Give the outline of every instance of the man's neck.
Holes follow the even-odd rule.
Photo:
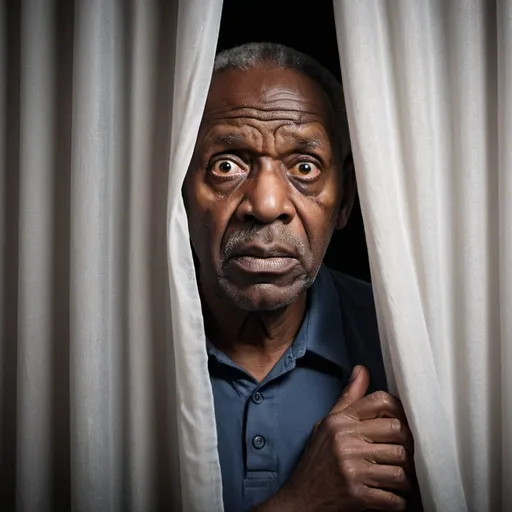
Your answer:
[[[303,319],[306,307],[306,291],[292,303],[278,310],[251,312],[239,309],[209,294],[207,290],[202,290],[202,297],[206,331],[209,341],[217,348],[225,353],[238,365],[259,381],[263,380],[284,353],[291,345],[299,329]]]

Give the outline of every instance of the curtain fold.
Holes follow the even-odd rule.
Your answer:
[[[75,17],[70,194],[70,343],[71,491],[72,503],[79,503],[86,509],[122,510],[122,440],[121,436],[122,406],[122,375],[123,341],[126,337],[124,326],[126,320],[124,284],[129,272],[124,258],[126,238],[122,228],[122,214],[126,209],[123,183],[127,176],[123,163],[123,154],[126,150],[123,134],[125,123],[123,107],[126,93],[123,60],[124,36],[119,2],[78,2],[75,7]]]
[[[212,397],[206,369],[200,309],[192,311],[196,324],[189,324],[188,308],[199,303],[193,281],[184,286],[172,268],[187,259],[189,243],[183,207],[175,210],[207,95],[223,1],[145,1],[23,0],[0,3],[0,354],[0,510],[28,511],[78,510],[83,511],[222,510]]]
[[[217,448],[217,439],[213,400],[208,368],[202,312],[189,240],[188,222],[181,192],[182,183],[192,156],[203,112],[212,73],[221,15],[222,1],[197,0],[195,5],[186,2],[180,3],[174,88],[174,97],[181,99],[173,104],[173,127],[170,166],[168,224],[169,256],[169,275],[175,351],[174,355],[181,422],[179,426],[181,466],[184,496],[184,510],[223,510],[221,479]],[[196,15],[199,9],[202,13],[201,19]]]
[[[51,211],[44,202],[52,193],[51,186],[52,160],[50,131],[45,129],[45,123],[52,123],[53,110],[53,75],[47,71],[53,68],[51,15],[44,11],[44,5],[33,2],[24,5],[21,18],[22,30],[27,35],[21,50],[21,97],[26,98],[20,105],[19,229],[18,332],[17,354],[18,358],[18,396],[17,411],[18,437],[27,441],[17,446],[17,480],[22,487],[30,488],[33,492],[19,496],[19,506],[21,510],[35,509],[39,503],[46,502],[51,488],[49,459],[51,428],[47,413],[51,408],[51,352],[47,349],[51,346],[50,281],[51,277],[52,225]],[[40,342],[33,346],[30,341],[37,336]],[[31,254],[38,254],[37,260],[32,258]]]
[[[426,511],[506,511],[510,502],[510,456],[507,434],[512,426],[510,411],[510,350],[512,327],[507,310],[511,296],[511,261],[510,204],[512,197],[510,137],[511,96],[509,89],[511,44],[511,1],[444,2],[440,0],[383,2],[376,1],[334,0],[340,55],[355,163],[378,310],[380,330],[391,387],[402,398],[415,435],[418,471]]]
[[[509,226],[512,215],[512,98],[509,87],[512,82],[512,62],[511,58],[512,38],[512,2],[501,1],[497,3],[497,27],[496,31],[497,41],[497,91],[498,112],[497,133],[498,155],[497,167],[499,192],[497,205],[499,220],[498,236],[499,244],[498,262],[499,276],[499,310],[501,346],[501,365],[498,372],[503,392],[496,397],[496,407],[501,409],[501,442],[498,448],[501,459],[501,475],[496,475],[501,485],[502,504],[512,504],[512,445],[507,438],[512,425],[512,401],[508,390],[512,390],[512,316],[509,311],[512,300],[512,231]]]

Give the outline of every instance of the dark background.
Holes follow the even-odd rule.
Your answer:
[[[221,51],[248,42],[267,41],[286,45],[308,54],[328,69],[341,82],[341,76],[332,4],[331,0],[318,0],[311,2],[307,8],[301,7],[298,1],[292,2],[288,0],[224,0],[224,4],[217,51]],[[326,256],[325,261],[329,267],[368,281],[370,277],[364,230],[358,200],[356,203],[350,221],[344,230],[335,232]]]

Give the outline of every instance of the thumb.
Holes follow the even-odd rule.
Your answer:
[[[358,365],[353,368],[353,369],[349,383],[345,388],[341,396],[332,409],[331,413],[341,412],[355,402],[365,397],[365,395],[369,386],[370,378],[368,370],[364,366]]]

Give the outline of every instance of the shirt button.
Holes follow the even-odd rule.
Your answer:
[[[253,439],[252,441],[254,448],[258,449],[258,450],[263,448],[265,446],[266,442],[265,438],[264,437],[260,435],[256,435]]]
[[[255,392],[252,396],[252,401],[256,404],[260,404],[262,403],[264,399],[263,395],[259,392]]]

